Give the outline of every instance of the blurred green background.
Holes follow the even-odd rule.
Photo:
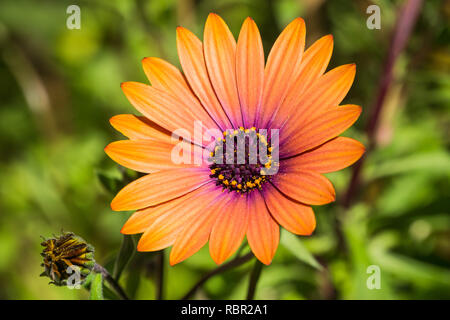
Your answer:
[[[140,61],[145,56],[160,57],[178,65],[175,37],[175,26],[182,25],[201,35],[208,12],[216,12],[224,18],[236,37],[244,19],[250,15],[260,27],[266,54],[282,27],[299,15],[307,22],[307,46],[324,34],[334,34],[335,44],[330,67],[353,62],[357,64],[356,80],[344,102],[363,105],[363,116],[345,135],[367,142],[363,129],[373,105],[397,10],[403,1],[243,0],[150,0],[46,1],[2,0],[0,4],[0,269],[0,299],[86,299],[88,292],[47,285],[49,278],[41,278],[40,236],[49,236],[62,230],[73,231],[96,247],[96,260],[110,269],[123,238],[119,231],[130,213],[113,212],[108,205],[114,195],[108,189],[132,173],[122,170],[104,154],[103,149],[109,142],[122,137],[109,126],[109,117],[121,113],[136,113],[119,88],[122,81],[146,81]],[[450,299],[450,28],[450,1],[426,0],[406,49],[398,59],[376,136],[378,146],[368,157],[363,170],[363,183],[359,189],[354,206],[345,210],[338,205],[348,185],[351,168],[329,175],[337,190],[338,203],[316,208],[318,223],[315,235],[300,240],[286,233],[271,266],[263,269],[256,296],[260,299]],[[166,266],[165,289],[167,299],[181,298],[201,276],[215,266],[205,248],[190,259],[174,267]],[[120,280],[130,296],[137,299],[153,299],[155,295],[155,253],[136,253]],[[252,261],[240,267],[213,278],[198,292],[196,298],[244,299]],[[381,30],[366,29],[366,8],[373,2],[381,7]],[[76,3],[81,9],[81,30],[66,29],[67,7]],[[369,290],[366,285],[369,265],[378,265],[381,271],[381,290]],[[340,248],[336,229],[340,230],[346,250]]]

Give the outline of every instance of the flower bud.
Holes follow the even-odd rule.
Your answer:
[[[81,238],[72,233],[68,232],[54,238],[45,239],[41,244],[44,248],[41,255],[44,259],[42,265],[45,269],[41,276],[46,276],[52,279],[50,283],[60,286],[67,285],[67,281],[72,275],[77,277],[78,284],[82,284],[90,273],[95,265],[94,254],[94,248],[88,244]]]

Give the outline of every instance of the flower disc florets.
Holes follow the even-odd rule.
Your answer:
[[[266,134],[257,132],[255,127],[248,129],[241,128],[234,130],[228,130],[223,133],[223,138],[218,139],[213,152],[211,152],[210,165],[211,172],[210,177],[216,181],[216,185],[221,185],[224,190],[233,191],[244,194],[253,190],[261,189],[264,184],[272,178],[271,171],[278,166],[278,162],[272,159],[272,148]]]

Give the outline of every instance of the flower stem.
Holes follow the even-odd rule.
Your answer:
[[[407,43],[415,23],[419,15],[423,0],[408,0],[399,12],[396,24],[393,33],[390,46],[384,63],[383,72],[381,76],[376,98],[366,128],[366,132],[368,139],[368,147],[366,153],[354,166],[349,186],[343,200],[343,206],[346,208],[350,207],[356,192],[359,188],[360,182],[361,171],[364,162],[368,155],[373,149],[375,145],[375,134],[382,109],[385,104],[384,102],[393,79],[393,70],[398,57],[405,47]]]
[[[247,295],[247,300],[253,300],[255,295],[256,289],[257,284],[261,274],[263,264],[258,260],[256,260],[253,268],[250,275],[249,285]]]
[[[252,252],[249,253],[243,256],[234,258],[234,259],[229,262],[222,265],[211,271],[203,276],[191,289],[182,299],[182,300],[186,300],[190,299],[203,284],[212,277],[216,275],[224,272],[228,270],[241,265],[245,263],[251,259],[254,256]]]
[[[104,267],[96,263],[94,266],[93,271],[102,274],[104,281],[105,279],[116,292],[122,300],[129,300],[129,299],[125,292],[122,288],[110,274]]]
[[[158,254],[157,269],[157,273],[158,273],[156,278],[157,286],[156,298],[157,300],[161,300],[163,299],[164,289],[164,263],[165,259],[164,254],[164,250],[161,250]]]

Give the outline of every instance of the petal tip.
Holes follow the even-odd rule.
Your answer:
[[[122,82],[120,85],[121,89],[124,91],[129,90],[132,85],[133,82],[129,81],[125,81],[127,82]]]
[[[273,259],[274,258],[268,257],[256,257],[259,261],[265,265],[267,265],[267,266],[271,264]]]
[[[128,209],[123,206],[123,197],[119,197],[120,193],[120,190],[119,192],[112,200],[110,204],[111,209],[114,211],[127,211]]]
[[[170,259],[169,264],[171,267],[172,267],[176,265],[177,264],[179,263],[171,260]]]
[[[332,45],[334,42],[334,36],[331,34],[327,34],[329,35],[325,35],[323,38],[323,42],[324,41],[326,45]]]
[[[145,65],[145,64],[149,64],[155,61],[156,60],[158,59],[154,57],[144,57],[141,61],[141,63]]]
[[[173,250],[172,248],[172,250],[169,258],[169,262],[170,266],[174,266],[179,263],[183,261],[183,259],[180,259],[180,257],[176,255],[174,255],[172,254]]]
[[[112,116],[109,120],[110,125],[114,127],[114,126],[120,119],[120,115],[116,115]]]
[[[124,224],[121,229],[120,232],[122,234],[127,235],[136,234],[131,232],[128,229],[127,224]]]
[[[305,28],[305,24],[306,26],[304,19],[300,17],[298,17],[294,19],[291,23],[297,25],[297,27],[301,28]]]
[[[178,36],[180,36],[186,32],[187,30],[187,29],[181,26],[177,26],[176,28],[176,32]]]
[[[117,201],[114,200],[117,198],[115,198],[111,201],[110,206],[113,211],[122,211],[118,209],[121,208],[117,205]]]
[[[140,252],[144,252],[148,251],[146,247],[145,248],[145,244],[142,240],[142,236],[138,243],[136,249],[138,249],[136,250]]]
[[[215,254],[211,251],[211,247],[210,250],[210,255],[212,259],[216,264],[216,265],[220,265],[227,259],[222,256],[219,256]]]

